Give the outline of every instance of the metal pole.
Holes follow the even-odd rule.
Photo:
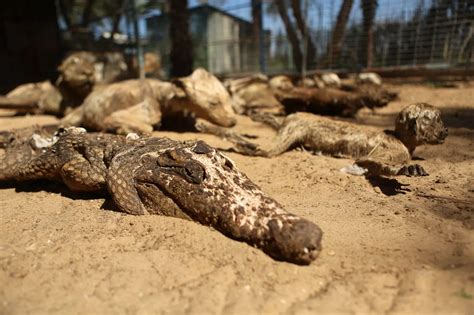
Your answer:
[[[450,36],[450,42],[448,56],[448,61],[451,65],[453,62],[453,49],[455,45],[455,43],[454,38],[455,38],[458,15],[457,16],[458,10],[454,10],[454,21],[452,22],[452,26]]]
[[[321,42],[325,40],[323,33],[323,28],[324,22],[323,24],[324,15],[323,13],[324,9],[323,5],[320,3],[319,2],[317,7],[318,11],[318,30],[316,34],[318,39],[319,37],[321,40],[320,39]],[[317,67],[319,70],[320,66],[320,62],[321,60],[318,55],[316,59],[317,61]],[[321,51],[321,49],[319,48],[315,51]]]
[[[259,38],[260,36],[259,45],[259,58],[260,70],[264,75],[266,72],[266,68],[265,43],[265,39],[266,41],[265,35],[263,19],[264,18],[262,1],[258,0],[256,5],[258,5],[258,11],[260,14],[260,23],[259,27],[260,33]]]
[[[333,21],[334,2],[335,1],[330,1],[330,21],[331,21],[335,22],[330,24],[333,25],[331,28],[330,34],[329,41],[331,41],[329,45],[330,45],[329,56],[329,61],[328,68],[331,69],[332,69],[333,59],[332,60],[333,54],[333,50],[331,38],[332,38],[334,30],[334,25],[336,25],[337,21],[334,19]]]
[[[417,25],[415,37],[414,48],[413,65],[416,65],[418,61],[418,44],[420,33],[422,17],[424,13],[424,0],[420,0],[420,4],[419,6],[421,11],[419,16],[417,18]]]
[[[306,76],[307,60],[307,56],[308,36],[309,28],[307,23],[307,19],[308,13],[307,15],[308,7],[308,0],[304,0],[304,15],[303,20],[305,24],[306,29],[304,33],[303,44],[303,57],[302,72],[301,74],[302,78],[303,83]]]
[[[263,9],[262,0],[251,0],[253,25],[252,24],[253,32],[253,40],[254,44],[250,46],[258,57],[258,63],[260,72],[265,73],[265,36],[263,26]]]
[[[434,27],[432,31],[431,32],[431,45],[429,62],[432,63],[434,59],[434,53],[436,40],[437,36],[436,37],[438,18],[438,9],[439,2],[436,0],[434,0],[435,10]]]
[[[136,0],[130,0],[130,5],[132,16],[134,33],[136,48],[136,54],[138,65],[139,78],[141,79],[145,78],[144,67],[144,63],[143,50],[141,44],[139,32],[138,21],[136,9]]]
[[[397,38],[397,58],[396,65],[400,67],[401,55],[402,35],[402,23],[399,23],[398,27]],[[405,16],[405,11],[404,13],[405,8],[404,6],[402,14],[404,18]],[[403,17],[403,25],[405,25],[405,20]]]

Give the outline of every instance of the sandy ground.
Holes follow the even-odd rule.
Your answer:
[[[58,185],[41,183],[16,187],[0,186],[0,314],[101,314],[198,313],[221,314],[291,313],[304,314],[329,313],[384,314],[433,313],[474,314],[474,83],[460,88],[436,88],[419,85],[398,85],[402,99],[374,112],[364,111],[358,117],[359,122],[391,129],[394,116],[402,107],[416,101],[428,102],[441,108],[450,133],[444,145],[419,148],[416,152],[420,164],[430,173],[430,177],[414,178],[403,177],[370,183],[367,179],[342,173],[339,169],[349,164],[350,160],[313,155],[308,152],[292,151],[272,159],[247,157],[232,153],[228,154],[249,177],[289,210],[316,223],[324,230],[323,253],[311,266],[300,266],[275,261],[259,250],[230,239],[207,227],[173,218],[156,216],[132,216],[108,210],[106,199],[69,193]],[[56,118],[47,116],[13,117],[7,112],[1,112],[0,129],[26,126],[33,123],[52,123]],[[261,136],[260,142],[270,141],[274,133],[268,128],[241,118],[238,129]],[[190,133],[156,132],[175,139],[203,139],[223,149],[229,145],[213,136]]]

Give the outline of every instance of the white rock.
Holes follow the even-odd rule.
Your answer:
[[[340,87],[341,85],[341,81],[339,77],[336,73],[323,73],[320,77],[322,82],[326,85],[324,86],[331,86]]]
[[[292,82],[287,76],[280,75],[272,78],[269,82],[270,86],[272,89],[281,90],[285,91],[290,90],[294,88],[294,86]]]
[[[381,85],[382,83],[382,78],[377,73],[371,72],[368,72],[364,73],[359,73],[356,77],[356,81],[360,83],[369,83],[377,85]]]
[[[138,134],[136,133],[129,133],[126,135],[126,139],[129,140],[136,140],[140,138]]]
[[[351,164],[353,165],[348,165],[340,169],[341,172],[348,174],[360,176],[364,175],[368,170],[359,166],[356,164]]]
[[[46,148],[52,146],[57,140],[57,138],[55,137],[51,138],[45,137],[42,136],[37,134],[33,134],[32,136],[34,144],[36,147],[37,148]]]

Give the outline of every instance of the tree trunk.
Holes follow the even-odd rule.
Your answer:
[[[302,36],[301,37],[303,41],[307,40],[306,45],[306,65],[313,65],[316,53],[316,49],[313,42],[308,30],[307,26],[303,18],[301,10],[301,0],[291,0],[293,14],[300,32]]]
[[[189,32],[189,25],[188,18],[189,20],[188,4],[187,0],[168,0],[169,5],[170,25],[170,33],[171,43],[170,62],[171,66],[170,71],[170,77],[180,77],[189,75],[192,71],[193,66],[192,47],[192,41]]]
[[[66,0],[59,0],[58,3],[61,16],[62,16],[67,30],[70,30],[71,25],[71,21],[69,16],[68,13],[67,7],[65,1]]]
[[[299,72],[302,68],[302,53],[299,45],[299,41],[296,33],[291,23],[288,15],[286,6],[283,0],[275,0],[276,5],[280,16],[282,20],[285,27],[288,38],[292,47],[293,59],[295,66]]]
[[[89,25],[92,12],[92,8],[96,0],[87,0],[82,16],[81,25],[82,27],[86,27]]]
[[[115,14],[113,19],[112,30],[111,35],[112,33],[112,38],[115,33],[118,33],[120,22],[123,12],[125,8],[124,3],[125,5],[125,0],[119,0],[119,5],[116,13]]]
[[[332,34],[331,42],[328,48],[326,63],[329,65],[335,62],[338,58],[340,54],[342,46],[342,39],[343,39],[346,27],[353,4],[354,0],[344,0],[339,11],[335,25]]]
[[[377,0],[362,0],[361,4],[363,13],[363,37],[362,44],[362,62],[365,67],[368,68],[372,67],[373,61],[374,44],[373,27],[377,5]]]
[[[262,56],[259,54],[263,53],[260,50],[261,39],[262,23],[262,9],[261,0],[252,0],[251,4],[252,8],[252,33],[254,45],[254,55],[255,60],[259,60],[259,64],[260,63]],[[264,71],[261,68],[260,71]]]

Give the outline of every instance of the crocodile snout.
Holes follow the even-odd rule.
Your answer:
[[[271,256],[277,259],[283,260],[299,264],[305,265],[309,264],[318,257],[321,250],[322,231],[317,225],[307,220],[299,218],[294,221],[282,222],[275,219],[269,221],[268,225],[272,239],[268,252]]]

